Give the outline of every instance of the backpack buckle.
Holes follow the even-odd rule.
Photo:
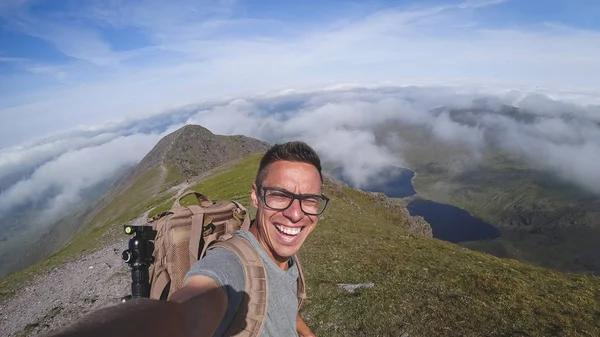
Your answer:
[[[203,225],[203,236],[205,236],[205,237],[211,234],[213,234],[216,228],[215,224],[211,222],[209,224],[205,225]]]

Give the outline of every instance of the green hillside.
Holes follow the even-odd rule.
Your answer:
[[[600,279],[593,276],[569,275],[469,250],[453,244],[415,234],[410,231],[407,220],[393,203],[383,201],[381,196],[345,188],[328,181],[323,192],[331,198],[330,206],[300,252],[306,273],[309,298],[302,310],[303,315],[318,336],[399,336],[405,332],[412,336],[600,336]],[[252,155],[229,170],[219,170],[192,188],[214,199],[236,199],[251,209],[249,199],[250,186],[259,163],[260,155]],[[98,246],[109,231],[135,215],[127,213],[112,216],[112,221],[87,233]],[[143,181],[138,180],[135,185],[124,193],[120,200],[105,210],[105,214],[113,214],[112,210],[127,200],[135,200],[145,193]],[[82,250],[78,236],[69,246],[51,259],[66,258]],[[350,293],[338,287],[337,283],[374,283],[373,287]],[[165,209],[172,201],[169,195],[161,194],[151,202]],[[150,205],[139,204],[138,215]],[[7,285],[3,279],[2,290]]]

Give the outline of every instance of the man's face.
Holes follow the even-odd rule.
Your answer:
[[[299,250],[306,238],[314,229],[318,221],[318,215],[307,215],[302,210],[299,200],[295,200],[286,210],[275,210],[267,207],[261,198],[263,192],[254,183],[252,191],[251,198],[254,206],[257,210],[256,222],[258,234],[257,238],[276,261],[283,263]],[[268,188],[280,188],[296,194],[321,194],[321,180],[317,170],[312,164],[284,161],[278,161],[269,165],[261,186]]]

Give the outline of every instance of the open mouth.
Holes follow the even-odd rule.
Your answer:
[[[278,224],[275,224],[275,226],[280,233],[281,234],[291,237],[295,237],[296,236],[302,231],[303,227],[289,227]]]

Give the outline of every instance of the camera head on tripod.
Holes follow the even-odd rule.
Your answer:
[[[124,225],[124,230],[126,234],[135,234],[133,238],[130,239],[129,244],[129,248],[122,253],[122,259],[127,263],[133,266],[137,264],[141,265],[144,264],[150,264],[154,262],[152,256],[154,249],[154,244],[150,241],[155,239],[156,235],[156,231],[151,226],[147,225],[138,226]]]
[[[156,236],[156,232],[151,225],[134,226],[128,225],[124,225],[124,232],[129,235],[135,234],[129,241],[128,249],[122,252],[122,259],[131,266],[132,285],[132,298],[149,297],[150,288],[149,279],[149,265],[154,262],[153,251],[154,253],[154,243],[150,240],[154,240]]]

